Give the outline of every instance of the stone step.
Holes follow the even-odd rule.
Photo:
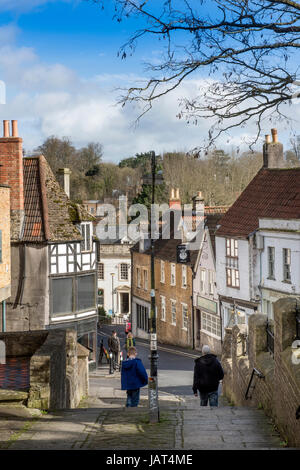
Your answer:
[[[6,403],[23,403],[27,401],[29,393],[26,391],[15,390],[5,389],[0,389],[0,404],[2,405]]]

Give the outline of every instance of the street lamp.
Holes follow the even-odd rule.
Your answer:
[[[156,311],[155,298],[155,288],[154,243],[152,225],[152,219],[151,221],[150,227],[151,233],[151,299],[150,322],[150,357],[149,355],[150,363],[150,373],[148,385],[149,413],[150,423],[157,423],[159,419],[158,392],[157,375],[158,354],[157,349]],[[152,184],[152,208],[155,201],[155,184],[162,184],[163,181],[162,174],[156,175],[156,159],[155,152],[151,151]]]
[[[114,277],[115,273],[111,273],[112,281],[112,317],[114,317]]]
[[[296,307],[295,311],[296,319],[296,340],[300,340],[300,310],[297,300],[296,302]]]

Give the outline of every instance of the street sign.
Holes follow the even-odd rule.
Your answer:
[[[187,248],[187,245],[183,244],[177,246],[177,263],[186,263],[190,262],[190,252]]]

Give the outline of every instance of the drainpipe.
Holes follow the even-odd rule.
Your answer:
[[[195,316],[194,301],[194,282],[195,274],[192,269],[192,294],[191,298],[192,302],[192,348],[194,351],[195,347],[195,328],[194,321]]]
[[[2,302],[2,332],[6,332],[6,302],[4,299]]]

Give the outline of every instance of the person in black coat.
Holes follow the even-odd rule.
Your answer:
[[[209,400],[210,406],[218,406],[218,388],[220,380],[225,376],[221,365],[215,354],[211,354],[209,346],[204,345],[202,349],[203,355],[195,360],[193,387],[193,391],[196,398],[199,390],[200,394],[200,406],[207,406]]]

